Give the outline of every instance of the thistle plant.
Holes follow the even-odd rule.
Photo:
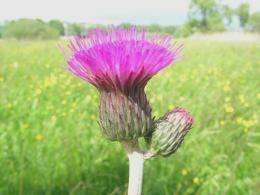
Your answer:
[[[176,108],[169,112],[157,120],[152,117],[152,110],[145,93],[145,87],[148,81],[157,73],[178,59],[182,46],[172,42],[171,36],[158,34],[152,35],[148,34],[144,29],[139,29],[132,27],[128,29],[111,27],[106,29],[97,29],[89,31],[84,37],[80,36],[76,36],[71,38],[68,44],[70,51],[67,58],[68,70],[78,77],[95,86],[100,94],[99,115],[100,120],[99,122],[103,135],[108,139],[112,141],[119,141],[125,147],[129,161],[129,178],[128,195],[140,195],[142,190],[143,170],[143,165],[145,160],[155,156],[167,156],[177,151],[190,128],[192,124],[192,118],[183,108]]]

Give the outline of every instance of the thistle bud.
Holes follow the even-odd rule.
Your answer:
[[[112,92],[101,92],[100,105],[100,125],[103,133],[108,139],[120,141],[125,140],[130,140],[135,139],[139,137],[145,137],[151,134],[152,128],[151,109],[145,96],[144,92],[136,93],[134,95],[128,94],[127,96],[124,94],[119,94]]]
[[[168,113],[163,117],[157,121],[156,120],[155,126],[155,130],[153,133],[151,146],[153,151],[157,154],[159,154],[163,156],[167,156],[175,152],[180,146],[185,136],[191,127],[192,125],[193,120],[189,113],[184,110],[185,109],[179,108],[175,108],[174,110]]]

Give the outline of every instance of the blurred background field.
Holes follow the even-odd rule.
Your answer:
[[[185,45],[182,59],[158,74],[150,81],[146,89],[153,111],[153,115],[157,118],[176,106],[184,107],[191,112],[195,122],[183,145],[177,153],[167,158],[155,158],[145,162],[143,195],[256,195],[260,194],[260,119],[260,4],[258,0],[151,0],[147,1],[141,0],[122,1],[116,0],[105,1],[69,0],[63,2],[50,0],[34,1],[4,0],[0,7],[1,16],[0,21],[0,195],[86,195],[126,195],[128,179],[128,162],[125,152],[119,143],[108,141],[102,137],[98,122],[98,110],[99,94],[95,88],[71,75],[65,68],[65,57],[57,46],[73,35],[83,35],[89,30],[97,27],[102,28],[112,25],[128,28],[132,25],[145,27],[149,33],[168,33]]]
[[[94,194],[124,194],[127,188],[128,172],[128,164],[125,153],[120,144],[115,142],[111,143],[103,138],[97,122],[98,118],[98,92],[91,86],[69,74],[64,68],[65,63],[64,57],[56,45],[62,41],[0,41],[0,166],[0,194]],[[161,116],[167,110],[177,106],[183,107],[190,111],[195,120],[194,126],[188,135],[183,145],[176,154],[167,158],[155,158],[146,162],[145,171],[144,194],[154,195],[165,194],[258,194],[260,186],[259,179],[259,142],[260,82],[259,78],[260,72],[260,48],[258,43],[236,43],[182,40],[185,44],[182,59],[166,69],[151,80],[146,89],[155,116]]]

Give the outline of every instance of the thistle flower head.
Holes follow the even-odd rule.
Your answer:
[[[68,46],[71,50],[71,55],[67,58],[68,68],[72,73],[95,86],[100,92],[100,125],[105,136],[112,140],[131,140],[140,137],[149,137],[152,133],[154,124],[151,115],[151,108],[146,97],[144,90],[146,84],[154,75],[177,59],[179,51],[182,47],[172,43],[171,37],[164,35],[150,35],[143,29],[132,27],[128,29],[111,27],[106,29],[96,29],[88,32],[85,37],[79,36],[73,37],[69,42]]]
[[[69,70],[78,77],[85,80],[95,86],[100,90],[111,91],[119,91],[125,94],[137,88],[144,88],[148,80],[154,75],[177,59],[177,55],[182,47],[172,43],[171,37],[164,35],[150,35],[143,29],[138,30],[135,26],[128,29],[111,27],[107,29],[96,29],[88,32],[88,34],[84,37],[76,36],[71,39],[68,45],[72,52],[70,56],[67,60]]]

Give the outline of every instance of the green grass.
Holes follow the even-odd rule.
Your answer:
[[[127,190],[128,172],[128,162],[124,151],[119,143],[107,141],[102,136],[97,122],[98,118],[98,94],[95,88],[69,74],[64,68],[65,62],[63,56],[57,47],[57,42],[0,42],[0,194],[7,195],[19,194],[32,195],[51,194],[55,195],[74,194],[88,194],[92,195],[113,194],[123,195]],[[259,167],[260,163],[259,143],[260,85],[260,44],[238,43],[196,42],[186,42],[182,60],[167,68],[152,79],[146,89],[147,93],[156,116],[161,116],[168,110],[178,105],[190,111],[195,120],[194,126],[187,136],[183,145],[177,153],[167,158],[159,157],[150,160],[145,163],[144,187],[143,191],[144,195],[200,194],[204,195],[215,194],[219,195],[258,194],[260,189]]]

